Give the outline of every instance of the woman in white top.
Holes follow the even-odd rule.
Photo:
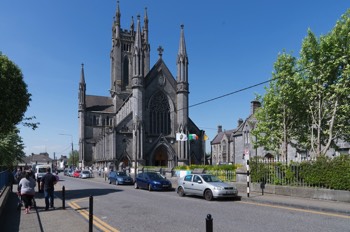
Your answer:
[[[25,213],[28,214],[32,205],[33,198],[35,194],[35,189],[36,183],[32,176],[30,172],[26,172],[24,177],[20,180],[19,184],[20,192],[22,199],[24,203],[25,209]]]

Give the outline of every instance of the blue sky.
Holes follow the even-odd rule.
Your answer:
[[[120,0],[121,18],[122,28],[129,29],[132,15],[135,20],[139,13],[143,19],[145,6],[148,13],[151,50],[151,67],[158,58],[157,48],[161,45],[164,49],[163,58],[174,77],[176,74],[176,61],[180,32],[180,25],[184,24],[186,46],[189,58],[190,106],[235,91],[269,80],[278,54],[284,50],[298,56],[302,41],[309,28],[318,36],[329,32],[341,16],[349,7],[348,1],[332,0],[295,0],[291,1],[273,0],[220,0],[216,1],[202,0]],[[32,98],[26,116],[36,116],[41,126],[35,131],[28,128],[21,128],[21,135],[26,146],[25,150],[26,154],[48,152],[51,157],[69,154],[71,147],[71,139],[73,139],[74,149],[78,149],[78,85],[82,63],[84,63],[87,86],[87,94],[107,96],[110,85],[110,70],[111,28],[116,7],[116,0],[62,0],[58,1],[38,0],[34,1],[22,0],[0,0],[0,51],[6,55],[20,67]],[[244,119],[250,114],[250,103],[254,98],[256,93],[264,94],[264,86],[258,86],[211,102],[193,107],[189,109],[191,119],[208,134],[207,150],[209,151],[209,141],[214,138],[219,124],[226,130],[236,128],[239,117]]]

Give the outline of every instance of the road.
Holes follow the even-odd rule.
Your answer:
[[[174,191],[168,192],[149,192],[145,190],[136,189],[132,186],[111,185],[92,179],[84,180],[61,176],[60,186],[65,186],[66,194],[66,204],[76,209],[86,219],[89,206],[89,195],[93,196],[93,208],[94,216],[98,219],[94,221],[101,230],[122,231],[165,231],[170,232],[174,231],[199,232],[205,231],[207,214],[211,214],[213,219],[213,230],[223,232],[245,232],[266,231],[270,232],[291,231],[326,232],[333,231],[350,232],[350,223],[349,218],[340,215],[323,213],[312,211],[249,202],[226,200],[217,200],[209,202],[199,197],[179,197]]]

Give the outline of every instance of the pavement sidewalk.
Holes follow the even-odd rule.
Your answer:
[[[13,185],[13,192],[9,196],[5,207],[0,219],[1,231],[8,232],[20,231],[27,232],[38,232],[77,231],[83,231],[81,232],[89,231],[89,225],[87,220],[76,212],[74,209],[65,204],[65,209],[62,208],[62,200],[56,197],[55,198],[55,209],[50,209],[45,212],[45,202],[43,193],[36,193],[35,198],[37,208],[32,208],[29,214],[25,214],[23,206],[19,211],[17,208],[18,198],[16,193],[17,185]],[[60,195],[61,187],[56,185],[55,190],[55,196]],[[95,227],[93,231],[98,231]]]

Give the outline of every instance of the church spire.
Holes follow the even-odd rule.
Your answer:
[[[187,82],[188,80],[188,58],[187,54],[185,41],[184,34],[184,25],[181,25],[181,29],[179,46],[177,62],[178,69],[177,70],[177,74],[178,82]]]
[[[117,26],[121,27],[120,26],[120,20],[121,16],[119,4],[119,1],[117,1],[117,5],[116,14],[115,19],[116,17],[116,22],[115,22]]]
[[[79,110],[84,110],[85,108],[85,106],[86,86],[84,72],[84,64],[82,64],[81,67],[81,75],[79,85]]]
[[[147,8],[145,8],[144,22],[144,26],[143,31],[144,35],[145,43],[148,43],[148,21],[149,23],[147,12]]]
[[[140,19],[140,15],[138,15],[137,18],[137,26],[134,44],[133,67],[133,76],[138,77],[142,76],[143,67],[142,66],[143,62],[142,61],[143,56],[142,53],[142,42],[141,38]]]

